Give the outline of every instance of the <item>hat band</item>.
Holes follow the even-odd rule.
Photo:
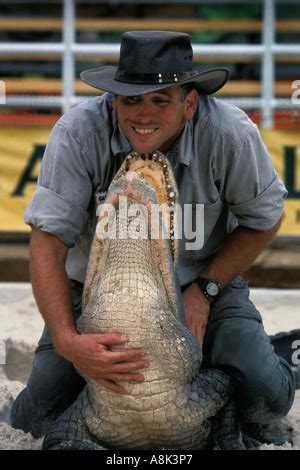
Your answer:
[[[167,84],[176,83],[183,80],[187,79],[198,73],[193,72],[169,73],[163,73],[139,74],[127,72],[122,70],[118,69],[115,75],[115,80],[121,82],[133,84],[149,85],[150,84]]]

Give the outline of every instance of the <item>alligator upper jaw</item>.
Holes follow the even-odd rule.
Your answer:
[[[178,189],[171,165],[165,155],[158,151],[150,154],[140,154],[136,152],[131,152],[125,159],[114,179],[111,184],[106,202],[117,208],[120,202],[120,197],[127,197],[128,205],[133,204],[140,204],[144,205],[151,219],[152,214],[153,204],[159,208],[160,216],[163,222],[163,238],[167,238],[170,242],[171,250],[174,260],[176,260],[178,255],[178,242],[176,241],[177,217]]]
[[[136,152],[132,152],[127,156],[120,169],[115,179],[118,179],[125,176],[127,172],[134,172],[148,185],[155,191],[158,204],[167,204],[171,207],[178,201],[178,192],[176,183],[171,166],[166,156],[160,152],[156,152],[147,154],[140,154]]]

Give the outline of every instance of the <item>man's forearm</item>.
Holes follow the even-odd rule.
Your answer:
[[[30,271],[33,290],[38,307],[49,329],[51,337],[56,348],[64,356],[64,347],[68,341],[77,331],[73,320],[71,299],[70,284],[65,269],[65,258],[67,251],[51,235],[44,233],[43,235],[39,230],[32,234],[30,249]]]
[[[274,237],[281,225],[281,218],[274,227],[265,231],[260,231],[240,226],[232,232],[223,246],[206,269],[200,275],[218,281],[222,287],[226,286],[236,275],[240,274],[247,269]]]

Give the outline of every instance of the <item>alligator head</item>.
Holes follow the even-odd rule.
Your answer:
[[[153,256],[157,256],[157,263],[160,270],[167,297],[173,314],[184,323],[184,314],[179,285],[176,273],[176,264],[178,256],[177,222],[178,200],[178,190],[171,166],[166,156],[157,151],[151,154],[140,154],[132,151],[125,159],[109,188],[105,203],[100,207],[99,217],[91,250],[83,300],[83,307],[88,303],[92,286],[95,281],[95,276],[100,272],[99,261],[104,255],[112,239],[117,239],[122,250],[122,240],[134,239],[149,240],[153,248]]]

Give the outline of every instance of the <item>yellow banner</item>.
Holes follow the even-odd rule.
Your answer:
[[[33,193],[46,142],[51,129],[48,127],[40,128],[16,127],[4,127],[0,129],[0,232],[22,232],[30,230],[23,222],[22,215]],[[284,220],[279,235],[284,236],[300,236],[300,135],[298,130],[263,130],[261,132],[264,141],[270,153],[276,169],[286,186],[289,192],[285,205],[285,211]]]
[[[300,134],[299,130],[271,130],[261,129],[261,134],[271,156],[272,160],[277,172],[284,182],[288,191],[288,196],[285,202],[284,219],[278,235],[283,236],[296,236],[300,237]]]
[[[22,232],[31,230],[24,222],[22,217],[26,207],[34,191],[38,173],[46,142],[51,129],[49,127],[43,128],[34,128],[16,126],[12,127],[4,127],[0,129],[0,230],[4,232]]]

